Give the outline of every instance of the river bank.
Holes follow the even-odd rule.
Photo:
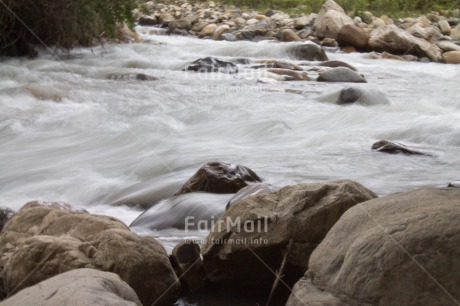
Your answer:
[[[376,52],[372,56],[410,61],[431,61],[451,63],[460,63],[460,19],[453,17],[447,18],[435,12],[415,18],[414,17],[393,19],[385,15],[377,17],[366,11],[360,16],[349,15],[335,1],[327,0],[319,12],[294,18],[281,11],[269,10],[262,12],[251,10],[245,11],[233,6],[212,2],[198,2],[174,1],[161,3],[147,2],[141,11],[135,11],[139,24],[155,26],[166,29],[166,34],[191,36],[206,39],[234,41],[240,40],[257,41],[265,40],[289,42],[294,41],[307,41],[316,43],[322,46],[338,48],[344,52]],[[143,14],[146,10],[150,14]]]

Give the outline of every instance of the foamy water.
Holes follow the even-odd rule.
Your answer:
[[[355,180],[381,195],[423,186],[446,186],[448,182],[460,178],[460,104],[458,90],[460,65],[426,64],[366,59],[364,54],[327,54],[330,58],[344,61],[357,67],[369,82],[358,86],[387,97],[387,103],[340,106],[325,102],[323,98],[349,85],[311,82],[283,82],[275,84],[261,84],[256,80],[264,75],[242,64],[238,75],[202,74],[181,71],[187,64],[201,57],[214,56],[222,59],[245,58],[252,60],[269,59],[289,60],[286,50],[297,43],[282,43],[220,42],[182,37],[155,36],[144,34],[145,44],[107,45],[103,48],[77,49],[58,60],[45,52],[37,59],[5,59],[0,62],[0,161],[0,197],[2,205],[17,209],[30,200],[64,201],[94,213],[112,215],[129,224],[143,212],[141,208],[109,205],[115,201],[119,204],[133,197],[144,199],[166,189],[171,191],[182,183],[207,161],[218,160],[242,164],[254,170],[265,182],[279,186],[344,178]],[[379,139],[394,140],[431,153],[436,157],[388,155],[372,152],[370,146]],[[199,238],[206,233],[166,229],[159,231],[135,228],[139,233],[157,236],[170,248],[180,237]],[[158,81],[110,80],[110,75],[139,73],[155,76]],[[149,33],[145,28],[138,28],[139,33]]]

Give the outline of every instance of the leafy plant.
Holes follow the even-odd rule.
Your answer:
[[[103,33],[110,38],[114,37],[118,25],[126,23],[132,27],[134,22],[132,14],[132,10],[137,6],[136,0],[0,0],[0,30],[0,55],[33,55],[31,44],[43,43],[61,48],[69,49],[77,45],[90,45],[92,41]]]

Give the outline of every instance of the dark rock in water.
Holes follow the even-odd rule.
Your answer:
[[[334,60],[332,61],[328,61],[320,63],[319,66],[329,67],[334,68],[341,67],[345,67],[350,69],[354,71],[357,71],[357,69],[351,65],[347,63],[340,61]]]
[[[62,271],[63,273],[43,281],[33,286],[24,289],[5,300],[0,303],[4,306],[47,306],[58,305],[75,306],[86,305],[109,306],[143,306],[134,290],[115,273],[98,271],[97,269],[84,268],[67,271]]]
[[[358,103],[362,105],[370,106],[377,105],[387,105],[391,103],[384,93],[376,89],[363,87],[352,86],[354,87],[346,87],[338,91],[326,94],[318,97],[318,101],[331,103],[339,105],[344,105],[354,103]]]
[[[175,195],[178,195],[193,192],[201,191],[206,192],[223,194],[230,193],[235,193],[244,187],[251,183],[257,182],[261,181],[255,172],[244,166],[214,161],[206,164],[199,169],[184,185]]]
[[[450,182],[447,187],[451,187],[460,188],[460,181],[452,181],[454,182]]]
[[[238,67],[234,64],[230,62],[224,61],[215,58],[209,57],[199,59],[195,61],[185,69],[188,70],[198,72],[219,72],[229,74],[238,73]]]
[[[290,56],[291,56],[296,59],[300,60],[317,61],[325,61],[329,60],[324,49],[320,46],[316,44],[310,43],[308,44],[298,45],[293,47],[292,49],[288,51]]]
[[[156,77],[148,75],[141,73],[135,74],[131,74],[127,73],[129,74],[112,74],[107,77],[111,80],[124,81],[132,81],[136,80],[143,81],[150,81],[159,80]]]
[[[172,29],[171,31],[171,29],[167,32],[169,35],[184,36],[189,36],[189,32],[188,34],[187,30],[176,28]]]
[[[205,276],[200,253],[200,248],[198,244],[192,241],[187,241],[176,245],[172,251],[172,255],[170,256],[171,262],[175,270],[177,275],[181,282],[182,288],[192,292],[196,292],[202,290],[205,285]]]
[[[161,201],[140,215],[131,223],[130,227],[134,227],[145,228],[153,230],[160,230],[172,228],[191,230],[209,230],[213,224],[221,215],[225,210],[225,206],[233,195],[231,194],[220,194],[201,192],[193,192],[171,197]]]
[[[397,143],[386,140],[382,140],[377,142],[372,145],[372,150],[377,150],[375,151],[380,152],[394,154],[419,155],[430,156],[432,155],[425,153],[414,150],[409,148],[402,144]]]
[[[363,76],[348,68],[343,67],[339,67],[337,68],[333,68],[329,70],[320,73],[318,78],[317,81],[322,82],[344,82],[363,83],[367,83],[367,82]]]
[[[349,87],[341,90],[337,104],[341,105],[353,103],[359,101],[362,95],[362,92],[355,88]]]
[[[249,197],[231,206],[219,220],[221,226],[215,224],[202,247],[203,263],[207,279],[217,290],[232,291],[239,295],[267,297],[275,277],[271,271],[279,270],[287,245],[292,241],[284,272],[283,282],[289,286],[293,285],[307,270],[309,256],[341,216],[350,208],[359,203],[375,198],[375,194],[358,183],[347,180],[341,180],[312,184],[302,184],[283,187],[274,193],[262,194]],[[286,286],[279,286],[274,295],[287,298]],[[281,301],[273,305],[285,305]]]
[[[310,256],[308,271],[294,287],[286,306],[327,305],[341,306],[400,305],[410,306],[423,305],[457,305],[460,298],[460,221],[460,190],[455,188],[426,188],[394,194],[365,202],[348,210],[337,222]]]
[[[14,211],[9,208],[0,208],[0,232],[1,232],[4,226],[14,213]]]
[[[251,196],[258,195],[266,194],[269,193],[273,193],[279,190],[279,187],[270,184],[262,183],[257,183],[245,187],[240,190],[231,198],[226,207],[226,211],[231,206],[238,202],[242,201]]]
[[[158,23],[155,17],[149,16],[141,16],[138,21],[139,25],[146,26],[152,26]]]

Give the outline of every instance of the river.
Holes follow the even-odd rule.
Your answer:
[[[390,103],[342,106],[325,102],[321,97],[339,90],[348,84],[300,81],[265,84],[257,82],[260,72],[240,64],[240,74],[230,75],[217,73],[203,74],[182,71],[187,64],[201,57],[289,60],[287,49],[298,43],[246,42],[224,42],[181,37],[149,35],[149,28],[138,27],[146,42],[141,44],[111,45],[89,49],[74,49],[70,55],[64,54],[57,59],[44,49],[38,59],[5,59],[0,62],[0,204],[16,210],[30,200],[62,201],[94,213],[115,216],[129,225],[142,211],[138,208],[109,205],[120,195],[179,186],[208,160],[220,160],[249,166],[266,182],[280,186],[345,178],[357,181],[380,195],[426,186],[446,186],[449,181],[460,179],[460,100],[459,90],[460,65],[451,65],[370,59],[364,54],[327,53],[330,59],[344,61],[355,66],[367,79],[369,83],[357,85],[385,95]],[[430,153],[435,157],[394,155],[372,152],[371,145],[381,139],[394,140]],[[160,239],[169,251],[180,238],[203,238],[207,233],[172,229],[156,231],[135,227],[138,233],[152,235]],[[157,77],[156,81],[109,79],[113,75],[142,73]]]

